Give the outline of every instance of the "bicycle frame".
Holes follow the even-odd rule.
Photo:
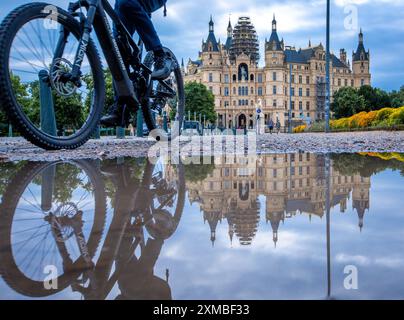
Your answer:
[[[110,17],[116,29],[117,34],[126,38],[131,50],[133,50],[132,54],[135,58],[135,63],[138,70],[143,70],[142,74],[146,80],[145,86],[148,87],[151,81],[151,70],[141,63],[141,58],[142,50],[136,43],[119,18],[117,14],[107,0],[82,0],[69,4],[69,12],[74,15],[80,8],[85,7],[87,10],[87,16],[79,15],[83,26],[83,31],[76,54],[71,75],[72,79],[76,80],[80,79],[81,72],[80,71],[88,45],[91,31],[94,29],[113,78],[118,99],[129,106],[137,108],[140,104],[129,75],[116,39],[108,19]],[[55,57],[61,56],[63,52],[67,37],[63,29],[55,53]]]

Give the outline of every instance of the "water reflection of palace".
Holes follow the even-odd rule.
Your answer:
[[[260,205],[259,196],[265,196],[265,211],[267,223],[271,224],[273,235],[273,240],[276,246],[280,223],[299,214],[308,214],[310,219],[314,216],[322,217],[326,209],[327,179],[329,179],[330,207],[339,206],[342,213],[347,209],[347,201],[352,194],[352,204],[358,215],[360,229],[362,229],[365,212],[369,207],[370,178],[362,178],[359,174],[343,175],[333,168],[332,162],[329,171],[327,170],[325,156],[309,154],[290,154],[288,155],[272,155],[230,158],[221,158],[220,164],[216,164],[212,172],[203,181],[187,183],[191,203],[196,202],[200,204],[204,221],[209,223],[212,243],[215,243],[217,224],[223,220],[227,220],[230,242],[236,235],[241,245],[250,245],[257,232],[260,219]]]

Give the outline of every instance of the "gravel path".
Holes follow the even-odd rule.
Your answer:
[[[404,131],[397,132],[375,131],[371,132],[335,133],[326,135],[322,133],[286,134],[273,135],[267,134],[258,136],[256,140],[256,152],[261,154],[268,153],[308,152],[317,153],[372,152],[397,152],[404,153]],[[92,140],[77,150],[45,151],[34,146],[21,138],[0,138],[0,161],[18,161],[22,160],[47,161],[99,158],[104,159],[122,157],[138,157],[147,156],[150,147],[155,146],[156,142],[143,138],[131,138],[120,140],[112,138],[103,138],[99,140]],[[191,151],[200,150],[210,142],[209,137],[204,137],[202,141],[191,141],[184,139],[180,142],[182,154],[187,154]],[[210,154],[216,154],[223,150],[217,147],[211,149]]]

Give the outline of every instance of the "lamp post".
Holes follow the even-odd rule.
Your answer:
[[[331,296],[331,234],[330,236],[331,230],[331,226],[330,228],[331,222],[330,212],[331,200],[331,161],[330,156],[328,153],[325,157],[325,168],[326,190],[326,197],[325,201],[326,209],[326,235],[327,257],[327,298],[329,299]]]
[[[325,131],[329,133],[330,127],[330,0],[327,0],[326,26],[326,91],[325,112]]]
[[[289,111],[288,116],[289,120],[288,127],[288,132],[291,133],[292,133],[292,64],[290,64],[289,77],[290,80],[288,81],[290,82],[289,89]]]

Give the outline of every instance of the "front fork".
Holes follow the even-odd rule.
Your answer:
[[[76,82],[80,81],[81,73],[81,67],[86,54],[88,45],[90,40],[90,34],[92,30],[92,27],[96,13],[97,9],[97,5],[90,3],[87,14],[87,18],[84,23],[82,36],[77,50],[71,74],[71,81]]]
[[[83,25],[83,31],[75,57],[72,70],[70,74],[70,78],[69,80],[79,85],[80,81],[81,73],[81,67],[86,54],[92,28],[97,8],[96,4],[90,4],[88,9],[87,18],[80,14],[80,19]],[[71,32],[67,30],[62,26],[60,30],[60,34],[56,48],[54,54],[54,61],[57,59],[62,58],[70,33]],[[73,2],[69,8],[69,13],[73,15],[75,14],[75,10],[73,8]]]

